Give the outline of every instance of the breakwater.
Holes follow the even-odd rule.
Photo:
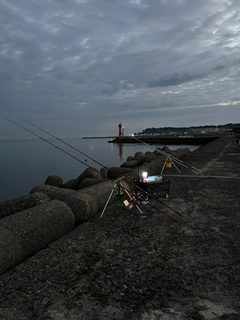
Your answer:
[[[39,198],[43,203],[35,218],[41,219],[41,215],[47,215],[42,223],[44,233],[38,236],[46,236],[54,226],[54,220],[48,225],[47,220],[56,216],[55,227],[60,223],[62,236],[34,254],[31,252],[28,258],[0,276],[0,314],[3,319],[60,319],[82,318],[97,319],[148,319],[160,318],[191,319],[236,318],[240,316],[239,297],[239,282],[240,276],[239,265],[240,247],[238,222],[240,201],[239,197],[240,157],[240,149],[233,138],[219,138],[181,157],[188,168],[180,167],[181,173],[176,176],[177,169],[173,166],[164,170],[163,175],[171,176],[171,195],[168,201],[163,203],[153,200],[152,204],[163,211],[172,212],[166,205],[181,212],[177,223],[163,215],[156,208],[146,205],[141,205],[142,215],[135,207],[129,211],[125,209],[122,202],[114,195],[102,219],[99,218],[103,206],[113,187],[102,188],[105,192],[105,199],[100,192],[101,183],[97,184],[99,189],[98,197],[94,197],[94,189],[93,180],[84,181],[83,176],[67,184],[76,187],[84,183],[84,189],[71,191],[77,197],[74,208],[70,208],[71,203],[63,203],[50,198],[56,196],[56,190],[60,189],[59,193],[66,192],[61,188],[62,182],[54,177],[50,180],[52,185],[38,186],[47,196]],[[81,207],[84,190],[90,206],[96,203],[94,216],[84,217],[85,222],[72,226],[71,222],[66,224],[66,219],[72,221],[72,211]],[[122,167],[110,169],[112,177],[123,174],[130,177],[137,177],[138,168]],[[27,238],[37,227],[32,223],[28,232],[24,233],[25,242],[19,241],[17,250],[27,248]],[[143,155],[149,160],[143,163],[150,172],[154,155]],[[16,239],[24,228],[18,229],[17,224],[12,234]],[[46,206],[47,197],[54,202],[49,212]],[[202,171],[201,175],[197,175],[192,172],[193,166]],[[34,214],[26,208],[28,216],[34,219]],[[64,194],[65,202],[69,198],[69,194]],[[9,223],[4,223],[5,229],[9,228]],[[95,176],[87,179],[99,179]],[[129,159],[130,165],[134,159]],[[11,214],[1,219],[7,219]]]
[[[175,145],[203,145],[212,141],[219,138],[219,136],[195,136],[191,137],[169,136],[158,135],[154,136],[141,135],[133,137],[129,136],[117,137],[114,139],[109,141],[109,142],[114,143],[137,143],[141,142],[151,144]]]

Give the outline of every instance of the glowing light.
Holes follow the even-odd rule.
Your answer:
[[[143,179],[147,179],[148,175],[148,172],[144,171],[143,173],[142,171],[142,177]]]

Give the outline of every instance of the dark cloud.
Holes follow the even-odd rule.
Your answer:
[[[203,78],[205,76],[202,74],[197,75],[181,74],[183,75],[178,74],[174,74],[167,77],[165,77],[155,80],[149,82],[148,85],[151,88],[156,87],[160,87],[177,86],[181,84],[193,81],[199,79]]]
[[[203,125],[211,120],[215,124],[235,121],[239,110],[239,100],[238,96],[239,80],[240,9],[238,0],[171,0],[116,0],[112,1],[100,0],[44,0],[40,1],[16,0],[0,0],[0,25],[1,29],[0,62],[0,109],[3,116],[19,118],[23,115],[57,129],[61,122],[61,129],[58,133],[65,131],[74,133],[77,125],[79,135],[89,135],[92,130],[91,122],[100,134],[110,134],[120,120],[134,132],[146,127],[179,125],[187,126],[196,125]],[[8,127],[2,117],[0,129],[0,136],[8,136]]]

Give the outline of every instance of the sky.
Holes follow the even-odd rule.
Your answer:
[[[28,132],[5,119],[8,118],[32,130],[34,129],[21,120],[27,120],[56,135],[62,136],[117,135],[119,122],[124,126],[126,135],[153,127],[214,125],[240,122],[240,11],[239,0],[40,0],[0,0],[0,138],[9,138],[29,136]]]

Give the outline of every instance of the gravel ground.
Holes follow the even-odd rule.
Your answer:
[[[129,210],[124,208],[123,201],[127,196],[107,208],[102,218],[98,215],[76,228],[71,232],[0,277],[0,319],[76,320],[80,319],[133,320],[162,320],[209,319],[220,320],[225,319],[240,320],[240,242],[239,237],[240,179],[240,155],[232,155],[240,150],[227,140],[218,142],[223,144],[220,154],[216,148],[214,155],[211,146],[204,146],[186,157],[185,163],[196,166],[203,170],[205,177],[171,177],[170,200],[156,199],[150,200],[150,205],[140,204],[141,214],[136,206]],[[159,211],[163,211],[175,218],[176,222]],[[222,177],[214,178],[210,175],[217,175]],[[211,145],[216,146],[216,141]]]

